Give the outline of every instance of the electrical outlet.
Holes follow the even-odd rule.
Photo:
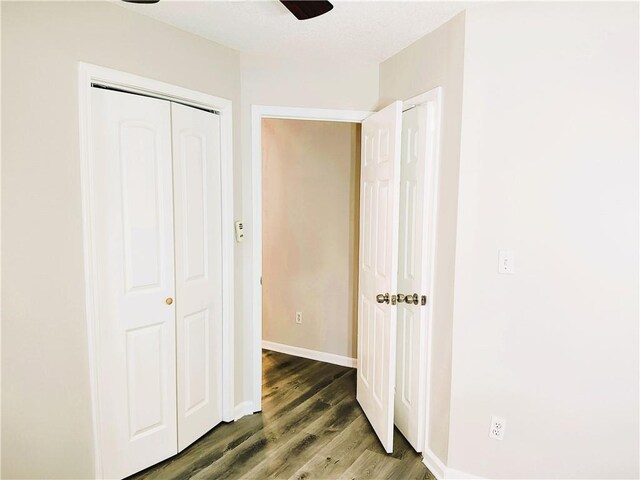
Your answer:
[[[506,420],[502,418],[495,416],[491,416],[491,423],[489,433],[489,437],[493,439],[499,440],[503,440],[505,434],[506,426]]]
[[[514,261],[514,252],[511,250],[498,250],[498,274],[513,274],[515,270]]]
[[[302,312],[296,312],[295,318],[295,322],[298,324],[302,324]]]

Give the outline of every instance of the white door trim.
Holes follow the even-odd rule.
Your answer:
[[[424,445],[423,450],[426,459],[426,452],[431,452],[429,445],[430,405],[432,356],[432,340],[434,304],[437,300],[437,294],[435,286],[435,266],[437,247],[437,231],[439,184],[439,175],[441,144],[441,127],[443,118],[442,93],[443,87],[438,87],[403,101],[403,110],[430,102],[436,102],[436,114],[435,131],[432,132],[434,141],[434,152],[432,164],[426,166],[428,174],[433,180],[431,196],[431,208],[426,212],[424,225],[428,228],[429,233],[426,241],[429,248],[427,255],[430,291],[427,305],[429,322],[427,328],[426,360],[425,370],[426,378],[424,379],[426,392],[424,436]]]
[[[232,118],[232,101],[124,72],[85,63],[79,62],[78,74],[79,96],[79,126],[83,223],[85,291],[90,383],[91,387],[95,468],[95,478],[102,478],[101,450],[99,428],[98,365],[100,361],[97,354],[97,328],[99,312],[95,309],[97,292],[95,269],[96,261],[94,225],[94,194],[91,181],[92,165],[89,122],[91,109],[91,83],[99,83],[130,92],[160,97],[194,106],[218,111],[220,115],[221,135],[222,217],[223,232],[222,245],[222,258],[223,364],[223,421],[234,421],[233,307],[234,303],[233,278],[234,269],[233,194]]]
[[[251,125],[252,139],[251,162],[252,221],[250,227],[252,243],[251,272],[251,303],[249,307],[250,322],[249,329],[251,337],[251,350],[253,357],[250,364],[253,408],[254,412],[261,410],[262,388],[262,360],[261,356],[262,342],[262,290],[261,286],[262,266],[262,139],[261,124],[263,118],[271,118],[313,120],[356,123],[360,123],[374,112],[364,111],[342,110],[308,108],[252,105],[251,114]]]

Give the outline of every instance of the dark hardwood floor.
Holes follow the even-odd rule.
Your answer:
[[[356,370],[269,351],[263,351],[263,412],[244,417],[238,421],[217,426],[183,452],[130,478],[143,479],[394,479],[402,480],[434,478],[401,434],[396,430],[394,438],[394,454],[386,455],[355,398]]]

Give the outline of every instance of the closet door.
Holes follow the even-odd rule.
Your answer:
[[[182,450],[220,422],[222,418],[222,394],[221,389],[222,367],[222,284],[220,137],[220,124],[218,115],[178,104],[172,103],[174,188],[176,259],[177,370],[178,448]]]
[[[96,346],[98,400],[96,404],[103,474],[107,478],[123,478],[177,453],[176,408],[174,256],[170,103],[161,100],[93,88],[92,97],[90,153],[92,157],[91,185],[93,200],[92,217],[96,250],[93,281],[98,292],[94,309],[97,319]]]

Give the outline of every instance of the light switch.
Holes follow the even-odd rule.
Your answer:
[[[498,269],[498,273],[503,274],[514,274],[514,252],[511,250],[498,250],[498,262],[499,260]]]
[[[244,236],[243,222],[239,221],[238,221],[236,222],[235,223],[235,231],[236,241],[239,243],[243,242]]]

